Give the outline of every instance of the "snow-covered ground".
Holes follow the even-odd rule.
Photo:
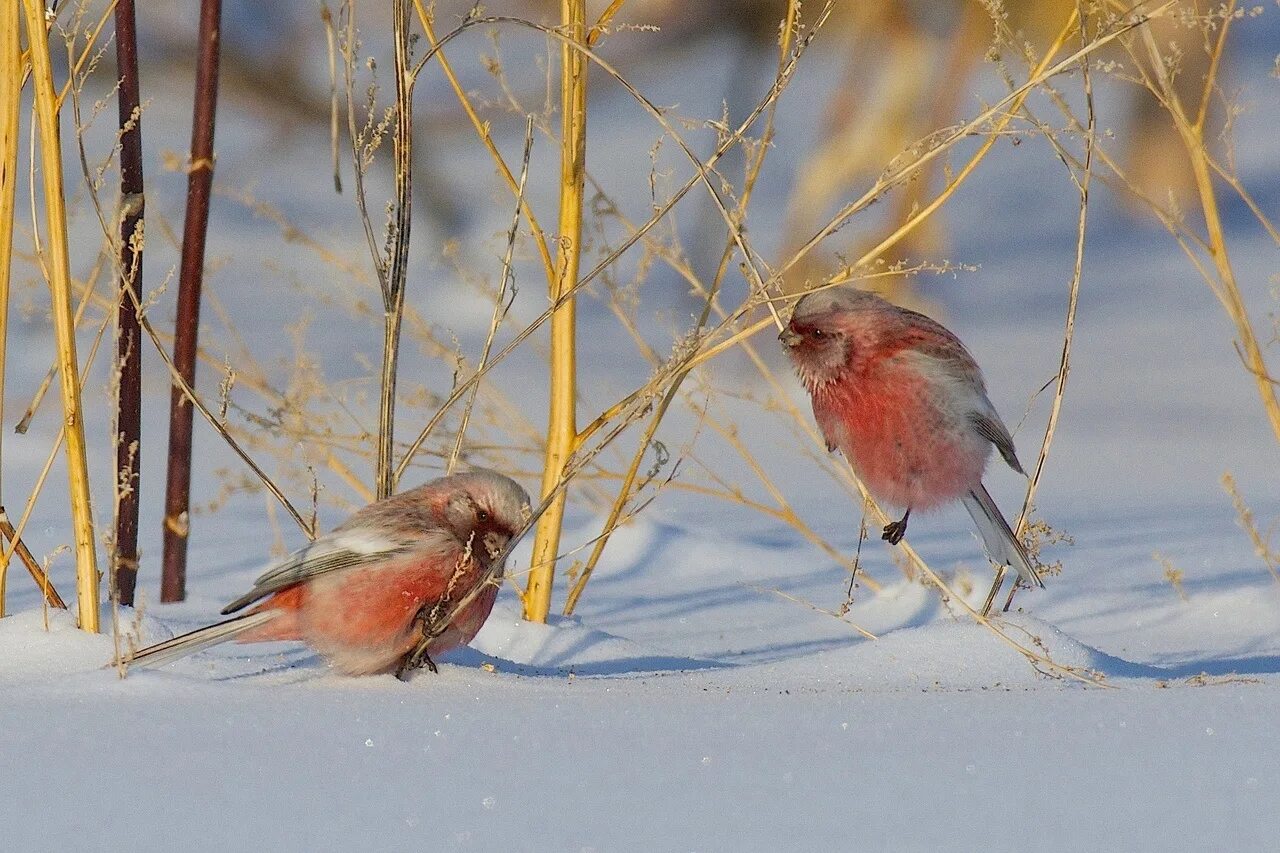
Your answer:
[[[0,758],[17,772],[0,807],[11,849],[58,849],[88,831],[92,849],[227,849],[725,850],[834,849],[1152,850],[1272,850],[1280,825],[1274,807],[1280,776],[1280,736],[1273,722],[1280,681],[1280,592],[1222,517],[1217,539],[1173,525],[1098,523],[1072,554],[1070,574],[1021,600],[1031,614],[1011,618],[1005,629],[1024,641],[1035,635],[1056,662],[1098,672],[1109,689],[1044,677],[984,628],[944,614],[930,591],[903,583],[854,608],[851,618],[882,636],[869,642],[835,619],[779,598],[770,588],[835,605],[842,578],[799,545],[642,522],[629,530],[576,619],[536,627],[520,621],[514,601],[503,600],[471,649],[404,685],[389,676],[354,680],[330,674],[316,657],[297,647],[223,647],[156,671],[135,671],[123,682],[108,668],[112,638],[85,636],[57,613],[47,634],[35,608],[0,623],[3,737]],[[183,605],[151,609],[143,625],[154,636],[195,626],[252,578],[249,566],[201,579],[199,594]],[[1187,560],[1187,602],[1162,581],[1147,552],[1155,544]]]
[[[668,492],[614,538],[574,618],[524,624],[508,592],[475,642],[404,685],[390,677],[342,679],[300,646],[225,646],[121,681],[110,667],[113,638],[79,633],[66,613],[44,613],[20,566],[9,572],[11,617],[0,621],[0,850],[692,850],[1274,850],[1280,841],[1280,588],[1253,550],[1217,480],[1229,469],[1264,526],[1280,516],[1280,455],[1218,305],[1167,237],[1128,217],[1100,189],[1093,210],[1071,384],[1037,512],[1076,541],[1045,552],[1065,565],[1044,591],[1024,592],[1000,630],[1090,680],[1042,674],[997,635],[897,573],[878,541],[863,548],[864,565],[886,586],[878,595],[861,589],[846,619],[879,636],[874,642],[831,614],[844,599],[847,574],[793,531],[736,506]],[[1075,198],[1059,163],[1030,143],[1008,148],[949,205],[952,255],[981,271],[922,283],[984,367],[997,405],[1012,425],[1056,367],[1074,239]],[[165,376],[152,358],[144,462],[143,613],[122,612],[123,628],[156,640],[205,623],[254,579],[276,536],[257,497],[233,496],[222,511],[194,519],[189,600],[156,605]],[[365,261],[349,200],[327,191],[325,133],[285,139],[270,119],[229,105],[219,123],[219,180],[270,200],[330,247]],[[290,277],[322,282],[336,274],[264,221],[225,201],[214,212],[211,287],[266,359],[292,347],[278,330],[300,311]],[[1280,213],[1280,94],[1268,72],[1280,18],[1270,11],[1244,43],[1250,112],[1239,120],[1241,172],[1265,211]],[[803,463],[788,433],[763,421],[754,437],[782,490],[814,528],[849,552],[856,542],[856,506]],[[962,512],[912,518],[911,543],[972,602],[984,593],[988,573]],[[1238,204],[1228,206],[1234,259],[1261,328],[1270,325],[1279,253]],[[470,187],[460,176],[491,176],[482,156],[458,134],[449,178],[474,211],[474,239],[490,253],[510,211],[493,183]],[[653,132],[620,103],[604,100],[590,144],[598,173],[646,160]],[[473,343],[488,309],[460,313],[450,270],[425,260],[442,238],[427,226],[419,230],[423,312]],[[379,333],[318,305],[308,340],[333,377],[359,373],[347,343],[372,356]],[[611,400],[647,371],[606,335],[583,335],[591,403]],[[47,404],[27,437],[5,439],[5,495],[12,504],[37,471],[57,420]],[[26,345],[11,349],[8,412],[20,411],[49,360],[40,313],[23,317]],[[183,147],[185,81],[154,81],[148,152]],[[58,470],[27,537],[39,556],[67,540]],[[786,151],[820,99],[799,86],[780,111],[779,152]],[[198,423],[200,501],[213,497],[215,469],[237,464]],[[535,358],[494,374],[539,419]],[[154,169],[150,211],[180,221],[182,177]],[[690,115],[719,115],[717,88],[653,94]],[[99,517],[107,518],[109,463],[101,417],[94,432]],[[1033,456],[1047,411],[1041,398],[1016,436],[1024,460]],[[1017,507],[1024,481],[993,467],[988,484],[1005,509]],[[599,532],[598,512],[578,506],[565,540],[575,546]],[[148,245],[148,277],[158,282],[174,255],[159,239]],[[689,437],[679,414],[661,436],[674,448]],[[67,555],[52,562],[64,595],[73,591]],[[1183,571],[1181,590],[1168,582],[1154,551]],[[751,375],[731,361],[718,368],[726,381],[747,382]],[[200,385],[212,393],[220,377],[206,370]],[[102,413],[102,380],[88,402]],[[536,307],[536,285],[520,297]]]

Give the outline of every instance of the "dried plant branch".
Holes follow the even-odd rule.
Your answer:
[[[340,46],[343,59],[347,120],[353,166],[353,178],[357,208],[379,285],[384,296],[388,293],[387,266],[377,241],[367,207],[367,198],[364,186],[364,175],[376,141],[367,139],[364,129],[357,126],[355,87],[355,67],[358,42],[356,23],[356,7],[354,3],[344,3],[342,7],[346,18],[344,37]],[[367,120],[371,123],[375,120],[371,110]],[[380,126],[375,128],[377,139],[381,134]]]
[[[642,461],[683,382],[683,376],[675,379],[667,389],[649,421],[633,455],[621,485],[607,515],[603,529],[567,597],[563,612],[567,616],[572,615],[629,501]],[[735,247],[739,230],[769,147],[776,113],[776,96],[767,106],[761,143],[749,164],[741,198],[710,288],[704,288],[696,276],[686,269],[679,270],[691,284],[704,293],[706,300],[694,327],[695,335],[704,328],[709,319]],[[799,11],[797,0],[788,3],[787,17],[782,22],[777,75],[780,79],[784,72]],[[618,0],[601,16],[604,23],[622,2]],[[593,38],[604,24],[597,23]]]
[[[337,53],[335,28],[332,14],[327,4],[321,1],[321,18],[325,33],[330,84],[330,122],[331,156],[335,192],[342,193],[340,165],[339,125],[339,95],[337,85],[336,57]]]
[[[603,11],[589,30],[586,43],[589,47],[594,46],[607,30],[608,26],[617,13],[625,3],[625,0],[612,0],[608,7]]]
[[[493,311],[486,338],[476,370],[483,371],[486,367],[497,331],[510,309],[516,295],[513,266],[513,258],[524,201],[524,194],[533,142],[533,119],[528,118],[526,127],[521,170],[517,191],[516,205],[511,225],[508,231],[506,248],[503,259],[498,291],[495,297]],[[480,387],[478,383],[473,386],[469,397],[463,409],[453,448],[446,467],[446,473],[452,473],[460,454],[467,429]]]
[[[97,48],[98,40],[108,21],[113,18],[117,0],[112,0],[106,6],[91,30],[87,31],[82,50],[71,64],[67,81],[57,96],[56,108],[59,112],[67,97],[76,87],[76,82],[81,79],[86,65],[91,62]],[[47,34],[55,19],[53,15],[45,17],[45,30]]]
[[[1154,89],[1172,119],[1189,157],[1210,247],[1210,253],[1220,289],[1218,296],[1236,330],[1248,369],[1254,380],[1263,407],[1276,438],[1280,442],[1280,397],[1275,386],[1268,378],[1267,366],[1234,272],[1222,224],[1205,134],[1208,101],[1215,85],[1214,73],[1219,69],[1216,57],[1205,83],[1204,94],[1195,119],[1191,120],[1173,84],[1159,46],[1150,32],[1143,30],[1141,36],[1154,70]],[[1230,0],[1223,11],[1218,40],[1214,49],[1215,57],[1220,54],[1234,17],[1235,0]]]
[[[977,167],[985,158],[1034,89],[1024,87],[1010,102],[1007,109],[999,114],[990,131],[979,148],[933,200],[916,211],[901,225],[872,248],[866,251],[855,263],[828,279],[826,283],[839,283],[847,280],[854,270],[861,269],[882,256],[890,249],[916,230],[952,196],[959,187],[965,183]],[[1050,63],[1060,50],[1080,20],[1078,10],[1073,10],[1057,36],[1029,77],[1035,79],[1044,74]],[[922,157],[920,165],[926,164]]]
[[[1055,379],[1055,391],[1048,420],[1019,515],[1014,525],[1015,537],[1021,539],[1027,528],[1037,489],[1043,473],[1060,417],[1068,377],[1085,253],[1088,205],[1096,136],[1096,121],[1091,74],[1087,58],[1081,58],[1080,63],[1082,86],[1085,98],[1087,119],[1085,128],[1082,176],[1077,179],[1063,149],[1058,148],[1061,158],[1079,193],[1076,248],[1073,272],[1068,288],[1068,301],[1059,367]],[[1008,569],[997,565],[994,581],[982,609],[984,615],[988,614]],[[1078,4],[1075,12],[1080,22],[1079,33],[1082,44],[1089,44],[1084,17]],[[1008,612],[1019,585],[1016,579],[1002,610]]]
[[[59,355],[72,517],[76,556],[78,617],[80,629],[96,634],[99,627],[99,583],[94,537],[76,346],[71,301],[71,282],[57,107],[42,4],[34,0],[23,0],[33,79],[35,85],[34,106],[41,139],[41,157],[47,232],[47,269],[52,296],[53,323]]]
[[[436,52],[436,60],[478,137],[489,153],[509,189],[515,194],[519,195],[518,183],[497,148],[491,136],[489,124],[481,119],[470,98],[463,89],[436,37],[431,18],[423,4],[423,0],[414,0],[415,8],[431,49]],[[546,238],[530,205],[526,199],[522,204],[523,215],[528,223],[548,281],[555,278],[555,263],[550,253]]]
[[[9,542],[35,582],[42,592],[45,602],[50,606],[65,610],[67,606],[57,591],[47,574],[21,539],[4,511],[0,507],[0,532]],[[0,617],[4,611],[0,608]]]
[[[563,300],[571,299],[653,229],[697,184],[705,182],[717,162],[740,141],[746,132],[780,95],[791,78],[800,59],[830,14],[831,6],[828,2],[817,22],[797,43],[785,66],[764,97],[732,133],[727,135],[708,159],[698,162],[694,175],[661,205],[657,206],[649,218],[617,247],[578,280],[571,290],[557,300],[513,338],[488,364],[492,370],[552,316]],[[410,444],[397,469],[401,474],[446,413],[483,375],[476,374],[455,388]],[[558,39],[563,44],[573,44],[559,33],[519,19],[495,16],[482,18],[470,18],[454,30],[441,37],[417,65],[422,66],[450,41],[469,28],[485,24],[508,24],[524,26]],[[776,321],[771,318],[736,335],[733,341],[700,354],[693,366],[705,362]],[[677,135],[658,109],[625,82],[623,87],[647,106],[647,111],[661,118],[660,122],[673,136]],[[578,44],[576,50],[615,79],[622,77],[613,67]],[[735,321],[762,303],[763,300],[752,302],[736,315]],[[603,425],[604,420],[598,419],[590,426],[591,432]],[[772,282],[780,281],[779,274],[773,273]],[[579,434],[579,444],[590,437]]]
[[[954,147],[956,143],[977,131],[994,118],[1006,115],[1013,104],[1021,104],[1029,93],[1045,84],[1048,80],[1070,69],[1084,58],[1135,30],[1143,30],[1148,22],[1166,12],[1176,0],[1169,0],[1149,13],[1133,15],[1105,34],[1099,35],[1076,52],[1054,64],[1030,75],[1027,81],[968,122],[946,134],[939,142],[908,162],[894,167],[881,177],[859,198],[846,204],[784,263],[774,271],[775,279],[784,276],[823,241],[837,231],[855,215],[879,199],[884,193],[910,179],[915,172]],[[873,258],[883,249],[877,248],[866,254]],[[834,277],[826,283],[837,283],[842,279]],[[914,215],[911,221],[918,225],[919,220]],[[941,200],[951,194],[945,190]],[[896,234],[886,238],[896,241]]]
[[[393,0],[393,27],[395,94],[395,121],[393,150],[395,189],[394,218],[387,274],[381,278],[383,288],[384,330],[375,480],[375,494],[381,500],[396,491],[397,478],[393,455],[397,374],[400,336],[403,322],[412,217],[412,101],[414,79],[409,70],[410,31],[407,0]]]
[[[13,431],[20,435],[25,435],[54,381],[58,378],[59,361],[56,354]],[[72,324],[77,329],[82,325],[89,306],[97,301],[96,288],[105,259],[105,255],[100,254],[80,294]]]
[[[868,640],[878,640],[877,636],[848,619],[846,615],[819,606],[798,596],[787,593],[780,589],[755,584],[741,583],[739,585],[762,594],[773,595],[784,600],[800,605],[808,609],[831,617],[853,629]]]
[[[53,466],[64,445],[67,433],[67,426],[65,422],[60,425],[48,452],[45,461],[30,490],[22,513],[16,525],[8,547],[4,548],[0,561],[0,565],[8,565],[21,544],[26,527]],[[108,315],[103,318],[91,343],[83,367],[79,370],[78,377],[81,395],[84,390],[84,382],[94,363],[112,316]]]
[[[1259,529],[1253,514],[1240,492],[1234,478],[1230,473],[1225,473],[1221,480],[1222,486],[1230,497],[1241,524],[1249,537],[1259,558],[1263,561],[1275,582],[1280,585],[1280,555],[1273,551],[1268,542]]]
[[[138,312],[141,329],[150,339],[169,372],[171,381],[183,395],[185,400],[199,412],[209,424],[250,469],[264,486],[290,515],[309,539],[315,538],[315,531],[307,524],[302,515],[288,499],[277,485],[241,446],[182,376],[166,350],[163,342],[142,310],[142,305],[134,305]]]
[[[0,6],[0,433],[3,433],[3,409],[6,373],[11,268],[18,168],[19,117],[20,113],[22,66],[19,38],[20,12],[18,3],[8,2]],[[8,559],[0,563],[0,618],[5,614]],[[0,495],[0,518],[4,517],[3,500]],[[3,472],[3,455],[0,451],[0,472]]]

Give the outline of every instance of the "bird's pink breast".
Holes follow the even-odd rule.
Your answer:
[[[905,365],[884,359],[813,394],[814,415],[827,438],[845,454],[875,499],[895,506],[927,509],[956,500],[980,481],[991,448],[976,438],[969,423],[952,415],[937,395],[944,392],[936,382]]]
[[[421,637],[415,619],[422,607],[440,601],[446,594],[462,554],[453,552],[426,559],[407,560],[320,575],[275,594],[261,608],[281,611],[281,617],[242,636],[239,641],[302,640],[331,661],[338,668],[352,675],[391,671]],[[470,641],[488,616],[496,597],[496,587],[485,590],[457,615],[447,631],[432,644],[431,654],[441,654]],[[459,600],[473,585],[480,569],[473,563],[456,580],[449,599]],[[452,605],[442,604],[443,614]]]

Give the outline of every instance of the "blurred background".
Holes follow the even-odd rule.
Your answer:
[[[338,7],[308,0],[226,0],[223,13],[221,82],[199,387],[213,400],[232,372],[228,420],[302,503],[316,487],[322,527],[365,499],[329,460],[368,484],[382,308],[353,194],[349,140],[339,139],[336,192],[330,131],[332,85],[324,11],[341,24]],[[1148,205],[1099,178],[1091,198],[1074,368],[1038,510],[1074,531],[1120,518],[1212,518],[1223,535],[1238,535],[1218,477],[1232,469],[1264,518],[1280,514],[1276,447],[1220,306]],[[999,2],[838,2],[783,93],[744,223],[753,248],[772,265],[783,262],[902,157],[980,113],[1022,81],[1076,6],[1071,0]],[[1060,154],[1026,115],[1003,130],[991,155],[939,213],[882,258],[945,272],[875,282],[897,299],[946,321],[975,352],[1026,462],[1042,437],[1075,258],[1079,194]],[[415,204],[399,438],[411,439],[479,350],[487,331],[514,204],[438,66],[426,66],[415,99]],[[750,358],[735,351],[699,374],[658,435],[681,470],[651,511],[676,523],[757,526],[761,519],[734,496],[773,505],[772,487],[794,502],[810,529],[844,549],[856,538],[858,509],[824,474],[822,455],[785,413]],[[702,159],[765,98],[779,70],[778,29],[788,7],[777,0],[695,3],[629,0],[596,51],[657,106]],[[653,231],[661,244],[637,246],[595,283],[582,301],[580,421],[647,381],[654,353],[665,357],[703,303],[688,279],[711,281],[725,247],[725,222],[699,187]],[[198,3],[157,2],[138,9],[149,230],[143,288],[157,289],[174,268],[184,203]],[[555,221],[559,149],[540,128],[558,129],[557,49],[536,31],[508,26],[472,28],[444,50],[509,164],[519,165],[526,114],[537,116],[527,196],[546,228]],[[591,259],[601,258],[692,173],[677,144],[616,82],[592,68],[588,131]],[[1225,53],[1212,143],[1268,217],[1280,214],[1280,8],[1241,19]],[[1142,72],[1118,44],[1094,55],[1099,142],[1134,189],[1200,228],[1184,147],[1159,103],[1133,79]],[[492,373],[463,457],[514,471],[529,487],[537,482],[546,400],[545,332]],[[986,138],[976,133],[865,210],[787,272],[787,289],[809,287],[877,243],[936,193]],[[236,525],[260,530],[265,511],[276,549],[297,542],[234,459],[198,421],[193,549],[209,553]],[[1264,341],[1276,336],[1277,246],[1239,196],[1220,193],[1241,285]],[[168,387],[163,367],[147,352],[143,477],[143,584],[155,579]],[[1189,3],[1152,24],[1154,38],[1177,60],[1176,86],[1196,101],[1210,56],[1199,20],[1218,6]],[[375,84],[378,110],[390,102],[390,4],[359,4],[356,102]],[[8,406],[20,413],[50,360],[41,291],[29,274],[23,347],[14,356]],[[573,490],[576,542],[588,540],[635,445],[625,436]],[[1054,99],[1083,115],[1082,80],[1072,70],[1029,99],[1028,110],[1078,156],[1082,150]],[[545,283],[525,229],[516,246],[516,299],[500,345],[546,307]],[[25,438],[5,443],[10,489],[21,489],[45,453],[58,416],[46,405]],[[366,176],[371,221],[380,228],[392,187],[388,142]],[[101,235],[80,191],[72,272],[85,276]],[[494,2],[482,11],[554,25],[559,7],[540,2]],[[754,341],[791,403],[808,413],[767,330]],[[453,439],[447,421],[404,484],[434,477]],[[61,534],[58,491],[49,492],[32,548],[52,551]],[[724,197],[744,195],[748,160],[736,147],[719,164]],[[112,150],[113,109],[85,132],[91,160]],[[95,441],[105,440],[105,366],[92,373]],[[468,3],[435,2],[436,34],[451,31],[472,9]],[[108,455],[93,459],[99,517],[110,509]],[[723,304],[737,306],[749,291],[734,259],[725,278]],[[1015,509],[1026,483],[1011,476],[990,484],[1001,505]],[[110,96],[112,52],[87,87],[89,99]],[[171,329],[175,285],[155,294],[154,316]],[[964,529],[964,519],[943,514],[936,530]],[[809,27],[822,6],[806,3],[801,22]],[[1229,118],[1235,147],[1216,139]],[[228,522],[201,526],[214,509]]]

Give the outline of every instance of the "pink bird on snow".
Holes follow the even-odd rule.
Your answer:
[[[998,563],[1012,566],[1026,583],[1043,587],[1043,582],[981,481],[993,447],[1011,468],[1024,474],[1009,432],[988,398],[981,370],[959,340],[949,330],[928,318],[848,285],[815,291],[799,300],[789,323],[779,337],[811,399],[815,418],[830,450],[841,450],[875,500],[906,509],[902,518],[884,527],[883,538],[896,545],[904,536],[911,513],[961,500],[976,524],[988,555]]]
[[[528,493],[512,479],[492,471],[478,470],[445,477],[367,506],[331,532],[320,537],[259,576],[252,589],[222,610],[227,615],[262,601],[246,613],[138,651],[129,663],[155,665],[222,642],[303,641],[345,674],[360,675],[394,672],[400,677],[423,663],[436,671],[431,658],[471,641],[491,612],[510,542],[524,531],[531,514]]]

